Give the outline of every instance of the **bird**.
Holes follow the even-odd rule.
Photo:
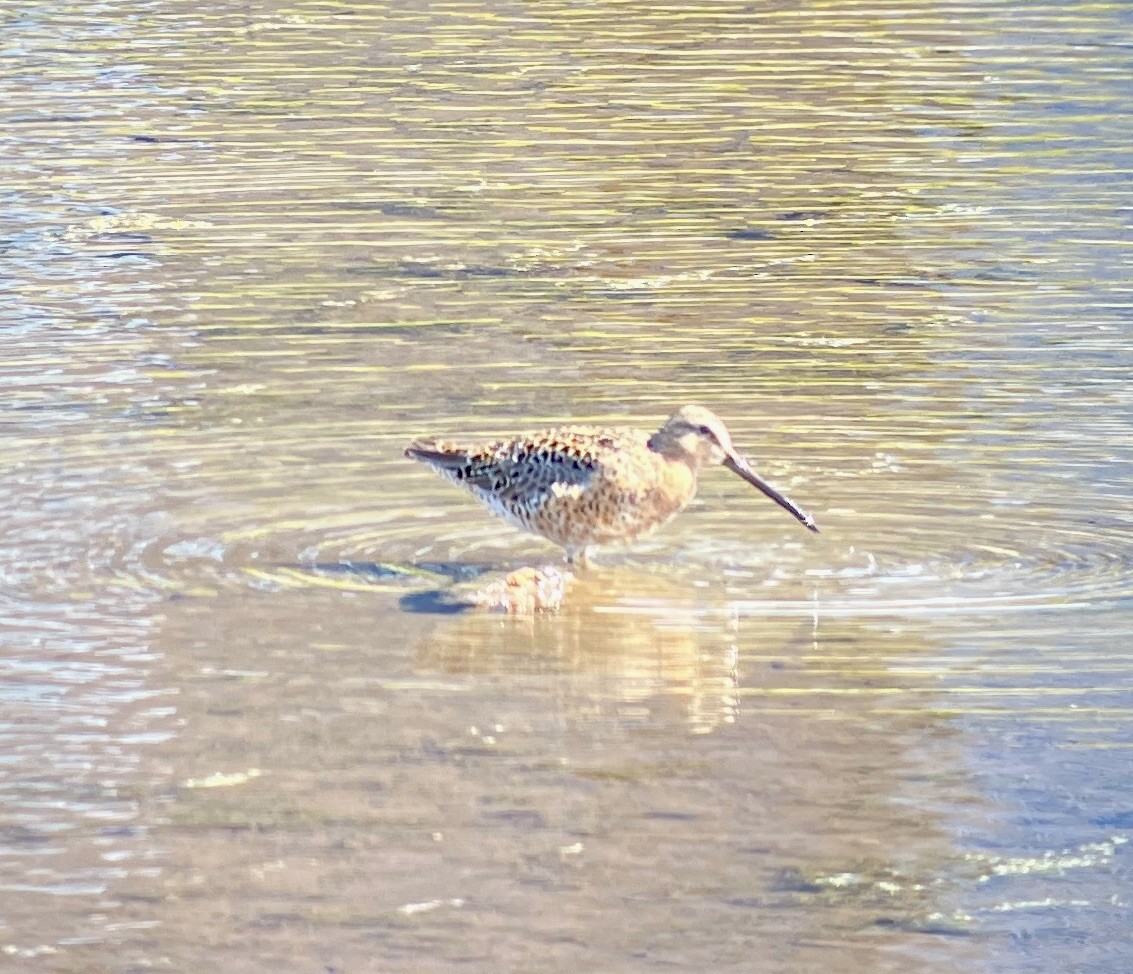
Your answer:
[[[698,475],[703,468],[722,465],[770,498],[813,532],[819,532],[813,517],[757,474],[735,447],[723,421],[704,406],[683,405],[653,434],[636,428],[581,425],[567,425],[487,443],[464,444],[441,439],[418,439],[405,448],[404,454],[470,492],[493,513],[515,526],[534,533],[563,548],[569,563],[585,568],[592,550],[604,545],[630,542],[648,535],[684,509],[696,494]]]

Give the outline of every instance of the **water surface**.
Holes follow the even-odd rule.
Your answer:
[[[5,400],[0,581],[0,948],[14,971],[616,971],[1127,972],[1133,709],[1130,384],[1130,8],[1121,3],[653,3],[162,3],[20,3],[0,14],[4,178],[0,382]],[[456,585],[557,557],[400,456],[418,434],[489,436],[569,421],[655,426],[684,401],[711,405],[763,472],[819,518],[817,538],[725,471],[705,476],[698,504],[652,539],[603,555],[558,616],[527,619],[417,611]]]

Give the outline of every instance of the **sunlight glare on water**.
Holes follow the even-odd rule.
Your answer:
[[[0,559],[0,908],[0,950],[12,970],[640,971],[1050,972],[1127,972],[1133,608],[1129,169],[1132,18],[1128,4],[856,2],[785,4],[206,2],[22,3],[0,12],[4,252],[0,310],[5,428]],[[516,619],[448,611],[458,595],[516,567],[556,563],[560,552],[499,522],[401,453],[414,436],[484,439],[575,422],[655,428],[688,401],[715,409],[758,470],[818,518],[817,537],[723,469],[704,473],[698,500],[669,526],[630,548],[603,551],[555,615]]]

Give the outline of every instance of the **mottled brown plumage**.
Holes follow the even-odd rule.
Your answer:
[[[464,445],[441,440],[420,440],[411,444],[404,453],[465,488],[507,521],[562,546],[572,561],[593,546],[634,540],[655,530],[683,509],[695,495],[699,470],[704,466],[722,464],[769,496],[813,531],[818,531],[813,519],[754,473],[745,459],[736,452],[724,424],[707,408],[687,405],[674,414],[660,430],[652,434],[629,428],[567,426],[481,445]]]

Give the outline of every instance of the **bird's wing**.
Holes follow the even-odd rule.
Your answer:
[[[544,438],[522,438],[501,444],[479,456],[471,456],[465,480],[469,487],[491,492],[501,500],[532,501],[539,497],[560,495],[565,491],[584,488],[593,479],[598,461],[595,457],[548,437]]]

